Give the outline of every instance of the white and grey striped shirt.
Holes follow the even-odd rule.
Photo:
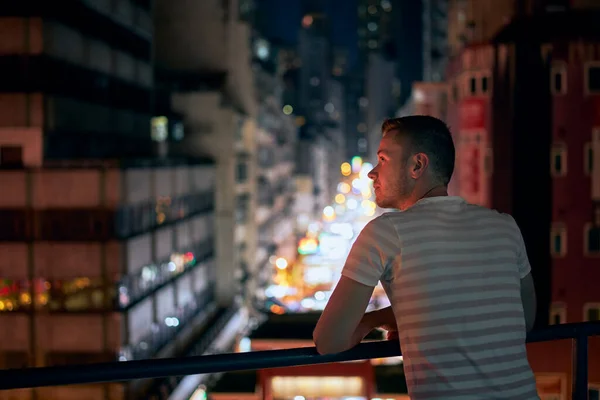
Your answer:
[[[352,247],[342,274],[366,285],[375,286],[380,280],[390,299],[398,327],[409,394],[412,400],[457,399],[538,399],[534,376],[528,362],[525,345],[526,333],[524,314],[520,294],[520,280],[531,271],[520,230],[511,216],[467,203],[460,197],[443,196],[422,199],[406,211],[386,213],[367,224]]]

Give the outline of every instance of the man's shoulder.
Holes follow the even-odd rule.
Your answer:
[[[393,224],[390,219],[390,215],[395,213],[386,212],[369,221],[364,227],[363,232],[376,231],[394,230]]]

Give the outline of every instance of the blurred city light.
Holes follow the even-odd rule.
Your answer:
[[[349,193],[351,191],[351,187],[348,183],[344,182],[342,182],[338,184],[338,192],[345,194]]]
[[[345,162],[341,165],[341,171],[342,175],[347,176],[349,176],[352,172],[352,167],[349,163]]]
[[[351,161],[351,168],[353,173],[359,173],[361,169],[363,160],[362,159],[362,158],[358,156],[354,156]]]
[[[281,270],[286,269],[288,265],[288,263],[286,259],[279,257],[275,262],[276,267]]]
[[[332,218],[335,216],[335,212],[334,208],[330,206],[326,206],[323,211],[323,214],[325,218]]]
[[[293,107],[290,105],[285,105],[283,108],[283,113],[287,115],[291,115],[293,112]]]

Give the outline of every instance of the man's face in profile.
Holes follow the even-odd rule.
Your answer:
[[[386,133],[381,140],[378,151],[378,161],[376,166],[368,174],[369,178],[373,180],[373,183],[377,205],[382,208],[395,208],[402,209],[402,205],[411,192],[414,185],[408,173],[407,162],[410,155],[408,147],[405,145],[406,141],[395,129]]]

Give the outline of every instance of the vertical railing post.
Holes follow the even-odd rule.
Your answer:
[[[572,354],[573,358],[572,363],[572,400],[588,400],[588,339],[587,335],[578,332],[576,336],[573,340],[573,345]]]

